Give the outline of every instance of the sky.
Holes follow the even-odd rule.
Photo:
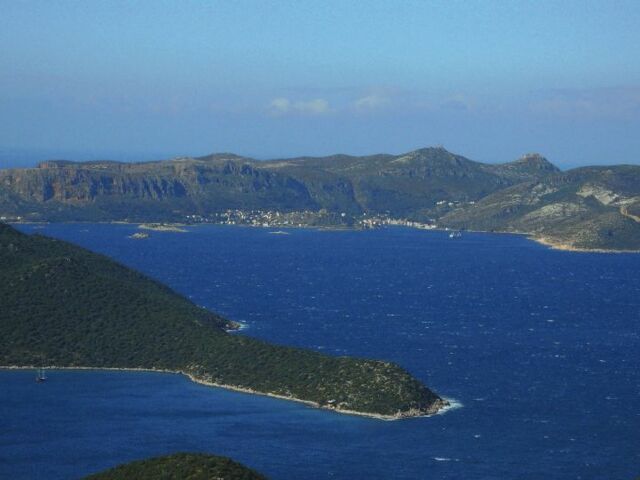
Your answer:
[[[303,155],[399,153],[437,144],[474,160],[505,163],[529,152],[538,152],[564,168],[589,164],[640,163],[640,4],[637,0],[441,1],[248,1],[28,1],[0,0],[0,167],[32,163],[45,158],[143,160],[226,151],[262,159]]]

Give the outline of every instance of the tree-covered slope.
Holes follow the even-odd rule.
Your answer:
[[[171,455],[152,458],[133,462],[118,466],[100,473],[88,476],[83,480],[267,480],[264,476],[228,458],[205,454],[183,453],[179,453]]]
[[[0,365],[40,365],[162,369],[183,372],[201,381],[226,385],[310,401],[327,407],[372,414],[395,415],[399,412],[410,415],[435,411],[443,405],[442,400],[400,367],[388,362],[322,355],[313,351],[274,345],[245,336],[227,333],[230,322],[197,306],[158,283],[107,258],[64,242],[36,235],[25,235],[6,225],[0,224]]]
[[[483,164],[449,152],[442,147],[420,149],[400,155],[377,155],[358,157],[342,155],[320,158],[305,157],[285,160],[276,160],[263,163],[264,168],[285,173],[307,185],[319,176],[321,172],[333,175],[336,183],[350,185],[354,200],[361,211],[371,213],[389,213],[396,216],[408,216],[418,218],[422,215],[432,216],[437,213],[436,204],[440,201],[474,201],[498,190],[526,180],[542,178],[558,170],[540,156],[526,156],[518,161],[499,165]]]

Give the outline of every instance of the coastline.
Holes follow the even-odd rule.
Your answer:
[[[345,226],[314,226],[310,225],[302,226],[293,225],[279,226],[246,225],[242,224],[236,225],[230,225],[214,223],[176,224],[171,224],[175,229],[170,228],[164,229],[147,228],[145,223],[120,221],[98,221],[94,222],[84,221],[58,222],[17,221],[10,224],[39,225],[45,225],[53,223],[94,224],[114,224],[138,226],[139,229],[164,232],[188,233],[187,227],[213,226],[236,227],[271,229],[275,228],[298,229],[309,229],[319,231],[367,231],[367,229]],[[537,236],[531,232],[509,231],[494,231],[467,229],[464,232],[505,235],[521,235],[532,241],[554,250],[581,253],[603,253],[607,254],[630,253],[640,253],[640,249],[622,249],[587,248],[575,247],[566,243],[555,241],[543,236]],[[447,232],[455,229],[443,226],[429,229],[429,231],[438,231]],[[424,230],[424,229],[407,225],[390,225],[383,228],[393,227],[408,228],[415,230]]]
[[[569,244],[555,241],[543,236],[535,236],[527,235],[528,238],[533,241],[554,250],[565,251],[579,253],[593,253],[616,254],[640,253],[640,250],[629,250],[607,249],[594,249],[575,247]]]
[[[320,404],[316,402],[278,394],[258,391],[248,388],[231,385],[221,384],[198,378],[192,374],[179,370],[173,370],[153,368],[131,367],[102,367],[76,366],[70,367],[49,365],[42,367],[52,370],[86,370],[109,371],[120,371],[139,372],[172,374],[185,376],[193,382],[202,385],[234,391],[242,393],[265,396],[282,400],[292,401],[304,404],[314,408],[321,409],[343,414],[358,416],[380,420],[391,421],[411,418],[430,417],[456,408],[457,402],[443,398],[432,413],[414,409],[406,411],[399,411],[393,415],[386,415],[338,408]],[[39,367],[34,366],[0,365],[0,370],[34,370]]]

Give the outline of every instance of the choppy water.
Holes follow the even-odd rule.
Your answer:
[[[184,234],[154,232],[149,240],[126,239],[136,228],[128,225],[76,225],[37,226],[37,230],[109,255],[160,280],[202,305],[249,326],[243,333],[280,343],[317,349],[326,353],[364,356],[397,361],[440,394],[457,399],[464,406],[437,417],[384,422],[311,409],[300,404],[202,387],[174,374],[51,371],[48,383],[36,386],[31,372],[0,372],[0,478],[33,479],[70,479],[131,459],[182,450],[227,454],[277,479],[634,479],[640,472],[640,255],[579,254],[553,251],[517,236],[472,234],[450,241],[444,233],[397,229],[361,232],[290,231],[290,235],[271,235],[268,230],[233,227],[197,227]]]

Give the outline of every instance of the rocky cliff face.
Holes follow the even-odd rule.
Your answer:
[[[59,212],[63,219],[124,219],[120,214],[126,205],[134,212],[144,208],[150,220],[164,218],[169,210],[184,214],[206,213],[231,208],[318,208],[305,185],[290,177],[256,167],[249,162],[232,159],[220,159],[206,162],[193,159],[179,160],[141,164],[123,164],[112,162],[75,163],[71,162],[45,162],[33,169],[19,169],[0,171],[0,192],[4,192],[5,202],[0,196],[0,212],[7,214],[36,214],[42,219],[50,219],[51,211]],[[10,204],[9,195],[14,199]]]
[[[97,197],[108,196],[121,196],[134,198],[159,200],[168,197],[181,197],[187,194],[187,186],[180,177],[158,175],[153,173],[145,176],[132,174],[113,167],[103,170],[92,168],[73,166],[50,168],[45,164],[36,169],[20,171],[12,171],[1,176],[4,187],[25,199],[37,202],[46,202],[53,201],[75,203],[79,204],[94,201]]]

